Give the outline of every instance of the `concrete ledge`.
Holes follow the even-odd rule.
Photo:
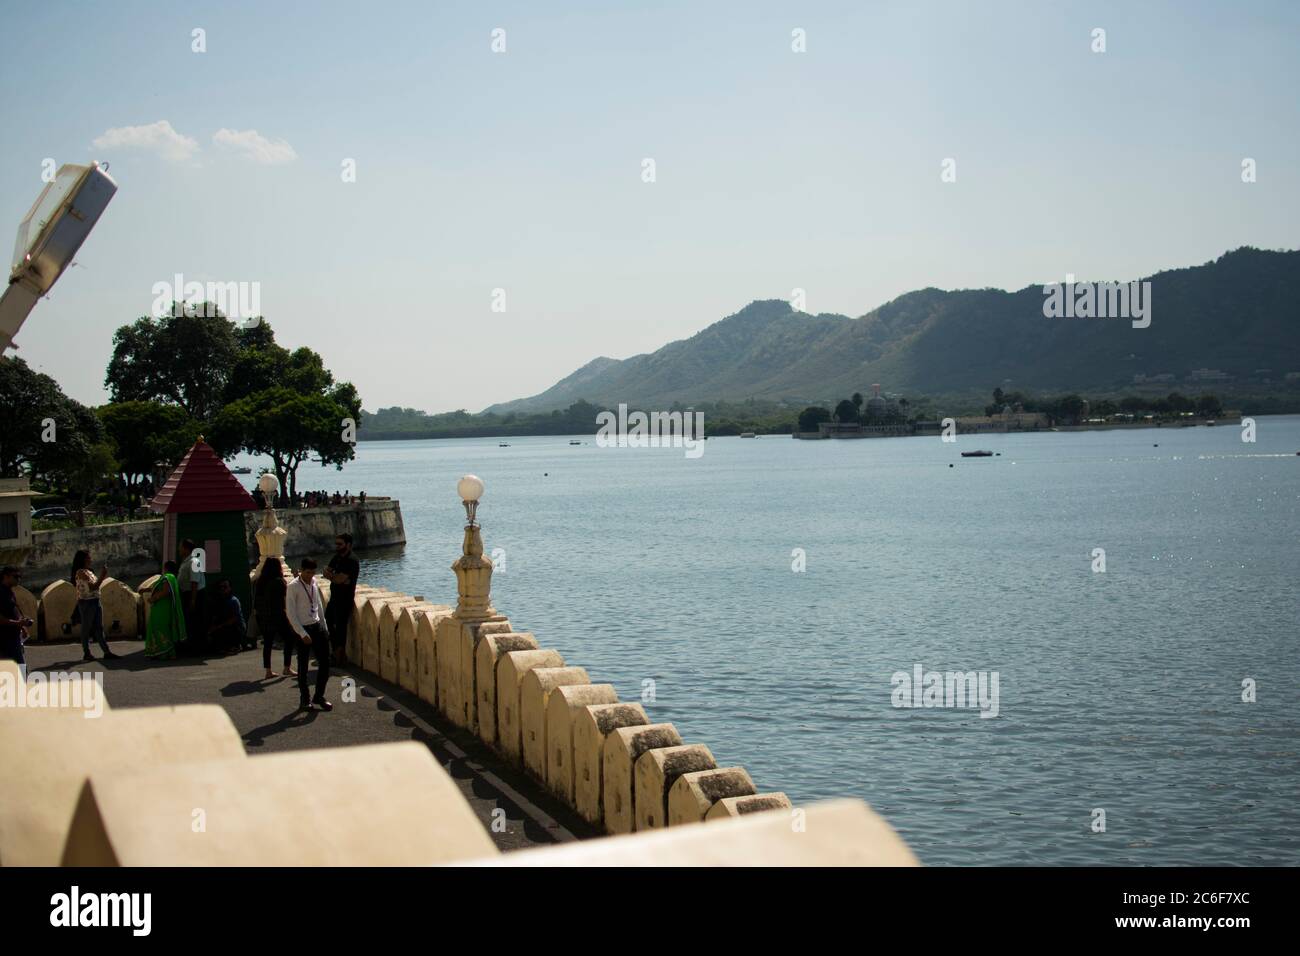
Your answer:
[[[497,667],[497,738],[500,751],[506,758],[517,764],[522,763],[522,719],[520,711],[520,685],[525,675],[533,669],[541,667],[548,668],[563,667],[564,658],[556,651],[548,649],[507,652],[501,655]]]
[[[637,703],[611,703],[583,706],[576,712],[573,729],[574,808],[588,822],[599,827],[603,819],[603,755],[606,737],[616,728],[648,725],[649,721],[641,705]]]
[[[442,620],[450,615],[450,612],[426,612],[416,612],[415,618],[416,628],[416,645],[417,693],[420,699],[437,709],[438,702],[437,681],[437,655],[436,630]]]
[[[346,653],[349,660],[360,666],[363,660],[363,650],[360,626],[360,620],[363,608],[371,595],[375,593],[376,589],[368,585],[358,584],[354,593],[354,609],[349,618],[348,631],[346,642]]]
[[[915,866],[920,863],[887,823],[859,800],[835,800],[808,806],[805,811],[802,830],[793,827],[790,811],[758,813],[704,827],[681,827],[530,850],[480,861],[480,865],[567,867],[719,867],[764,866],[806,867]]]
[[[689,772],[681,775],[669,789],[667,804],[668,826],[677,826],[690,823],[702,823],[714,804],[721,799],[755,795],[757,791],[748,773],[741,766]]]
[[[266,755],[238,761],[215,760],[130,773],[93,772],[81,792],[63,861],[68,866],[405,866],[465,860],[497,854],[494,844],[453,782],[422,743],[402,742]]]
[[[159,766],[206,760],[244,760],[243,742],[226,712],[214,704],[176,707],[151,707],[110,711],[95,719],[56,715],[49,711],[15,711],[4,715],[4,729],[0,736],[0,785],[0,865],[58,865],[86,775],[117,772],[136,778]],[[147,789],[140,793],[134,809],[145,827],[158,825],[156,810],[161,794]]]
[[[552,691],[561,686],[572,685],[590,685],[590,680],[587,672],[583,667],[532,668],[520,681],[520,699],[519,708],[522,732],[522,756],[525,769],[542,782],[546,782],[547,744],[547,704]]]
[[[122,581],[107,576],[101,584],[99,591],[103,615],[103,625],[107,639],[136,638],[141,636],[139,621],[141,616],[139,595]]]
[[[669,723],[615,728],[606,736],[602,761],[604,822],[607,832],[614,834],[632,833],[635,828],[635,799],[636,795],[634,769],[639,758],[648,750],[682,745],[682,740],[675,727]]]
[[[746,796],[724,797],[718,800],[706,814],[704,821],[708,822],[777,809],[792,810],[791,802],[783,791]]]
[[[400,595],[383,602],[378,610],[376,624],[379,664],[378,674],[383,679],[391,683],[398,683],[399,671],[397,638],[397,627],[399,618],[405,609],[424,603],[422,600],[408,595]]]
[[[13,590],[21,615],[38,623],[30,629],[30,636],[34,641],[37,637],[37,628],[39,624],[39,600],[31,591],[21,585],[16,585]]]
[[[497,747],[497,696],[496,673],[497,663],[502,655],[513,651],[538,649],[538,643],[531,633],[510,633],[488,634],[479,641],[475,656],[476,677],[475,681],[479,738],[490,746]]]
[[[58,640],[78,636],[78,629],[71,626],[72,614],[78,603],[76,587],[67,580],[59,580],[51,583],[42,590],[39,603],[39,616],[37,622],[40,638],[44,640]]]
[[[374,591],[367,595],[359,611],[358,632],[361,654],[360,658],[354,659],[366,670],[378,675],[379,669],[378,616],[382,607],[388,600],[398,596],[396,592],[388,591]]]
[[[428,613],[442,613],[449,614],[451,609],[444,605],[437,605],[426,602],[409,606],[398,615],[396,629],[398,664],[398,678],[396,682],[404,689],[417,694],[419,690],[418,638],[420,617]]]
[[[477,695],[477,649],[483,638],[496,634],[512,633],[512,629],[508,619],[501,614],[493,618],[462,627],[459,635],[458,664],[455,676],[458,684],[457,695],[464,713],[464,722],[462,726],[471,732],[477,734],[479,721]]]
[[[574,728],[579,712],[589,705],[606,705],[615,703],[619,700],[613,685],[608,684],[556,686],[547,700],[545,715],[545,740],[546,786],[570,807],[575,806],[574,781]]]
[[[667,800],[669,790],[680,776],[687,772],[716,769],[716,762],[706,745],[693,744],[649,750],[638,758],[634,766],[635,789],[635,829],[639,831],[667,827]]]

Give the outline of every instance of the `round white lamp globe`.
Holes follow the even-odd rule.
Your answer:
[[[463,502],[477,502],[483,493],[485,487],[483,481],[475,475],[470,474],[461,478],[458,483],[457,490]]]
[[[257,485],[260,491],[268,497],[275,494],[278,489],[278,480],[274,474],[267,472],[262,475],[259,479]]]

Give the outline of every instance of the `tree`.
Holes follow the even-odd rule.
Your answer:
[[[1120,400],[1119,405],[1120,409],[1126,414],[1135,415],[1147,409],[1147,401],[1137,396],[1126,396]]]
[[[66,396],[52,377],[34,371],[20,358],[0,358],[0,419],[5,425],[0,431],[0,475],[17,478],[26,472],[34,478],[45,477],[64,468],[68,461],[85,454],[89,447],[104,438],[102,426],[91,410]]]
[[[859,420],[858,411],[851,400],[846,399],[840,401],[837,405],[834,414],[835,419],[841,423],[855,422]]]
[[[851,401],[857,413],[860,414],[864,399],[860,392],[855,392],[851,397]]]
[[[819,423],[828,421],[832,418],[830,412],[822,406],[809,406],[799,413],[798,420],[798,431],[803,432],[817,432]]]
[[[84,446],[75,453],[64,456],[49,475],[58,486],[66,490],[72,499],[77,527],[85,527],[85,503],[99,491],[109,485],[119,469],[110,442],[102,440]]]
[[[332,464],[339,468],[355,455],[354,446],[345,439],[344,419],[360,420],[360,401],[353,386],[347,383],[330,391],[304,394],[283,386],[268,388],[226,405],[211,424],[213,448],[225,456],[240,448],[272,458],[274,472],[284,493],[296,495],[297,468],[315,453],[323,466]]]
[[[113,401],[160,401],[178,404],[196,421],[206,421],[219,410],[231,372],[240,354],[240,345],[234,324],[206,303],[192,310],[175,309],[174,314],[157,319],[147,316],[137,319],[132,325],[120,327],[114,334],[114,349],[104,381]]]
[[[1189,398],[1179,393],[1175,392],[1169,395],[1166,400],[1172,411],[1180,413],[1193,411],[1196,407],[1194,402]]]
[[[1196,409],[1199,414],[1204,417],[1217,417],[1222,414],[1223,410],[1220,399],[1216,395],[1207,393],[1198,397],[1196,401]]]
[[[153,475],[156,463],[163,462],[174,468],[197,438],[200,428],[181,407],[149,401],[127,401],[100,406],[97,412],[114,447],[114,456],[129,491]]]
[[[1057,404],[1061,418],[1077,425],[1082,415],[1083,409],[1085,403],[1081,396],[1074,393],[1061,398]]]
[[[283,491],[296,494],[297,466],[314,455],[321,464],[340,466],[354,457],[355,430],[362,417],[360,397],[352,383],[337,383],[318,353],[305,347],[291,351],[276,343],[272,327],[263,319],[238,327],[207,304],[159,319],[145,317],[117,330],[106,380],[117,407],[137,402],[170,404],[184,417],[132,408],[110,413],[126,431],[131,421],[152,417],[154,443],[133,439],[120,432],[119,449],[132,474],[147,460],[173,460],[179,443],[181,456],[201,430],[217,452],[227,458],[241,449],[271,457]]]

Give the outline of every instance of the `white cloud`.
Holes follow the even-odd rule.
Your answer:
[[[266,165],[280,165],[294,162],[298,157],[292,146],[283,140],[274,141],[266,138],[254,130],[239,131],[223,128],[214,133],[213,142],[221,146],[235,150],[254,162]]]
[[[152,124],[111,128],[93,140],[93,147],[100,149],[111,149],[120,148],[149,150],[170,162],[182,162],[191,158],[200,150],[197,141],[176,131],[167,120],[160,120]]]

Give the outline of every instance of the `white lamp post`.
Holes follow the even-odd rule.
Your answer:
[[[275,558],[280,561],[282,570],[288,570],[284,560],[284,550],[287,533],[283,528],[279,527],[274,509],[274,501],[279,484],[275,475],[268,472],[263,474],[256,483],[264,498],[265,506],[262,524],[255,535],[259,551],[259,562],[253,574],[254,581],[260,578],[263,567],[268,558]]]
[[[458,619],[468,622],[481,622],[498,616],[490,603],[490,583],[493,567],[491,560],[484,556],[480,528],[475,519],[478,503],[485,489],[484,482],[475,475],[464,475],[457,484],[457,492],[465,508],[469,523],[465,527],[462,556],[452,565],[458,584],[458,603],[455,615]]]
[[[457,484],[458,493],[466,510],[470,526],[475,526],[475,520],[477,505],[485,489],[483,481],[475,475],[470,474],[462,477]]]

